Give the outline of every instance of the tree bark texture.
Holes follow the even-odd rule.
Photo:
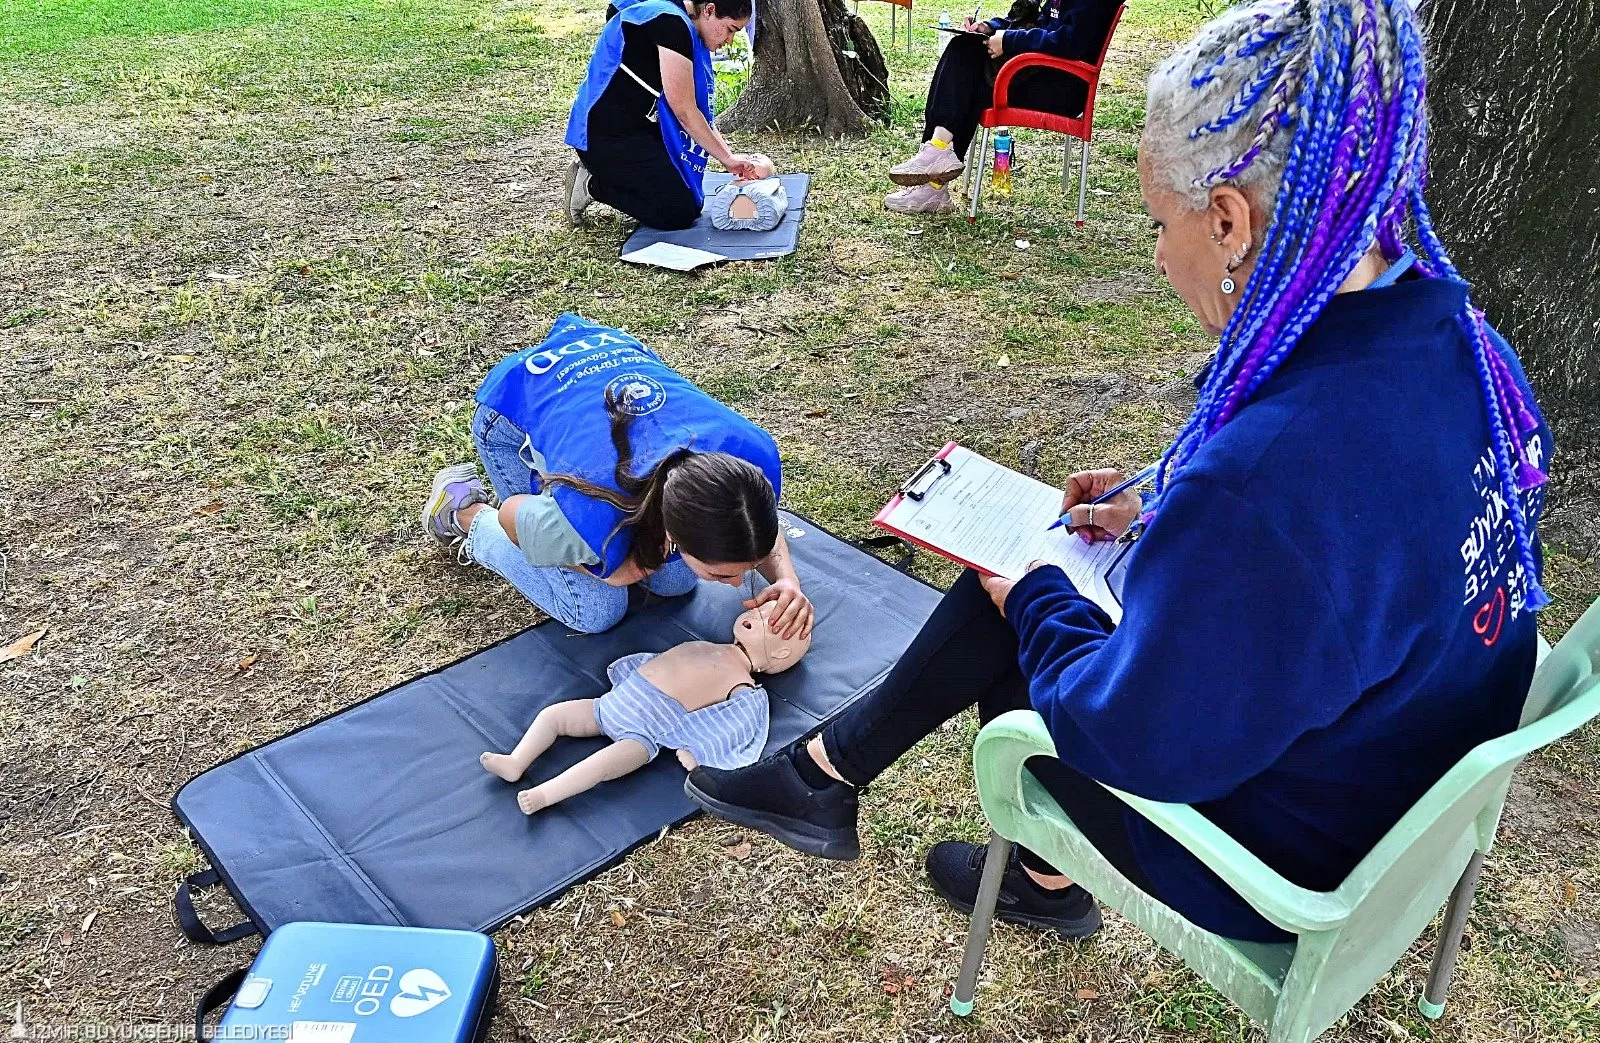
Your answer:
[[[1443,240],[1492,322],[1517,348],[1542,403],[1560,431],[1600,446],[1600,3],[1595,0],[1428,0],[1420,6],[1429,28],[1431,157],[1429,202]]]
[[[720,126],[734,131],[808,130],[832,137],[865,134],[872,120],[884,118],[889,108],[888,73],[882,53],[865,22],[851,13],[843,0],[756,0],[756,46],[751,77],[737,101],[718,120]]]

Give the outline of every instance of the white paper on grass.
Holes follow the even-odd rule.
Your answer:
[[[665,242],[658,242],[622,255],[621,259],[632,263],[658,266],[678,271],[689,271],[704,265],[728,260],[724,255]]]

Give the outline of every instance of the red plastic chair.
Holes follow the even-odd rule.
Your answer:
[[[897,8],[904,8],[907,12],[905,31],[907,53],[911,53],[912,43],[912,25],[913,5],[916,0],[881,0],[891,5],[891,48],[895,45],[897,30],[896,24]],[[854,7],[858,14],[860,0],[856,0]]]
[[[1097,62],[1092,65],[1082,61],[1062,59],[1036,52],[1017,55],[1004,63],[996,79],[993,106],[985,110],[980,119],[982,131],[979,147],[975,150],[969,149],[963,183],[964,190],[970,185],[976,165],[977,190],[970,192],[969,222],[975,221],[980,204],[991,131],[994,127],[1021,127],[1062,133],[1069,137],[1063,148],[1062,188],[1067,192],[1070,175],[1071,138],[1082,141],[1081,152],[1077,227],[1085,224],[1086,185],[1094,103],[1098,84],[1112,38],[1126,5],[1119,7],[1114,14]],[[1044,68],[1057,70],[1084,81],[1087,91],[1082,117],[1075,118],[1008,105],[1011,82],[1018,73],[1029,68]]]

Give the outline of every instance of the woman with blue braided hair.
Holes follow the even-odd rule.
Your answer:
[[[1131,493],[1091,506],[1121,475],[1097,470],[1071,476],[1065,505],[1083,539],[1113,538],[1144,521],[1128,565],[1118,627],[1054,566],[1037,567],[1017,582],[965,573],[881,686],[810,741],[740,771],[696,770],[687,785],[700,805],[818,855],[855,856],[857,791],[946,718],[975,703],[982,719],[1027,706],[1044,716],[1060,758],[1029,765],[1100,851],[1132,882],[1205,929],[1237,940],[1280,941],[1287,937],[1178,844],[1127,811],[1100,783],[1158,800],[1190,803],[1295,884],[1333,890],[1405,811],[1473,746],[1515,728],[1536,659],[1535,611],[1545,604],[1535,530],[1552,445],[1513,351],[1483,320],[1436,234],[1423,195],[1427,151],[1424,46],[1409,0],[1277,0],[1237,7],[1210,23],[1152,75],[1140,159],[1141,188],[1157,233],[1155,264],[1219,343],[1193,413],[1163,457],[1151,499]],[[1032,853],[1019,852],[1005,874],[999,917],[1080,937],[1100,924],[1092,898]],[[932,887],[960,909],[972,908],[984,856],[978,845],[942,842],[926,861]]]

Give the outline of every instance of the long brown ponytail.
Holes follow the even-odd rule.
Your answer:
[[[630,429],[634,416],[622,409],[611,388],[607,388],[604,399],[617,460],[614,476],[616,491],[574,475],[562,473],[543,475],[544,485],[561,485],[614,506],[625,515],[606,543],[625,529],[632,529],[632,558],[641,568],[652,572],[664,564],[669,531],[685,553],[710,564],[759,563],[770,554],[777,540],[776,495],[764,473],[755,464],[723,452],[697,453],[685,448],[672,452],[645,475],[633,474]]]

